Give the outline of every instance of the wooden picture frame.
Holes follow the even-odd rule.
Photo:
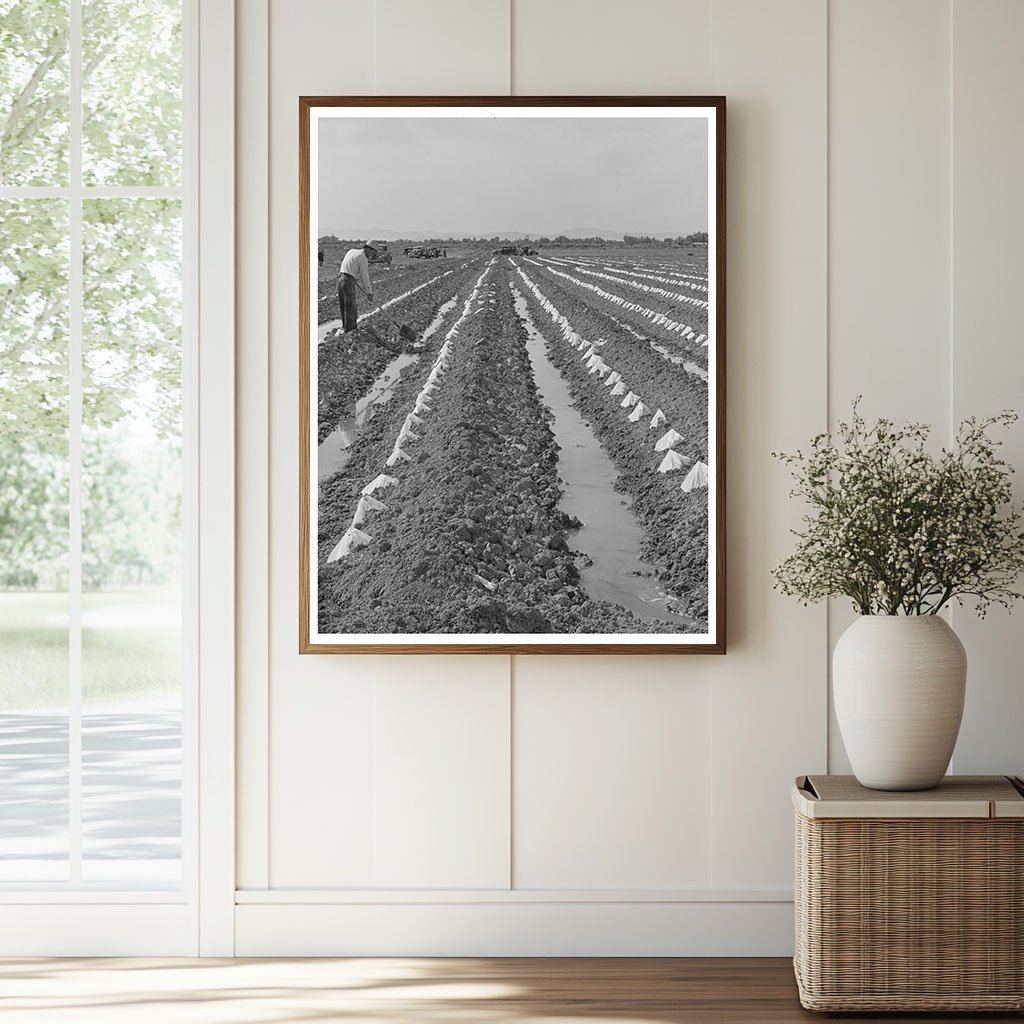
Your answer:
[[[380,654],[380,653],[571,654],[725,654],[725,482],[726,468],[725,422],[725,337],[726,337],[725,97],[299,97],[299,650],[301,654]],[[606,380],[606,371],[612,370],[613,359],[605,360],[601,353],[608,353],[633,362],[649,365],[654,361],[647,349],[675,365],[673,370],[657,362],[654,372],[662,383],[667,373],[674,373],[691,389],[702,369],[706,383],[706,438],[699,438],[699,430],[687,439],[680,437],[678,443],[667,436],[680,434],[672,428],[657,442],[658,425],[670,426],[671,417],[662,412],[661,404],[669,404],[666,394],[663,402],[646,405],[642,395],[630,390],[622,402],[621,419],[625,422],[630,409],[637,413],[638,408],[650,412],[655,404],[659,405],[648,427],[645,428],[646,416],[638,422],[638,416],[630,414],[633,417],[630,429],[635,430],[637,439],[625,442],[627,452],[644,450],[644,458],[661,458],[663,452],[667,454],[658,466],[642,463],[642,471],[658,484],[637,483],[637,492],[656,493],[655,497],[645,498],[651,508],[664,508],[669,486],[665,481],[688,481],[687,489],[680,483],[680,490],[686,491],[680,502],[688,502],[678,516],[698,517],[701,498],[698,494],[705,479],[706,499],[707,606],[701,604],[699,581],[684,599],[655,581],[654,573],[667,573],[665,566],[675,557],[679,544],[690,544],[695,532],[682,527],[675,527],[671,535],[658,541],[665,552],[658,566],[642,560],[639,564],[644,565],[645,573],[627,573],[637,577],[637,588],[648,587],[647,594],[634,595],[631,591],[622,607],[607,598],[626,576],[620,566],[607,579],[593,583],[593,594],[583,576],[574,577],[563,548],[556,549],[550,559],[541,544],[549,536],[538,537],[535,543],[527,537],[522,543],[511,541],[512,549],[528,554],[521,557],[524,564],[529,552],[538,550],[524,570],[502,556],[505,542],[500,529],[496,532],[493,526],[478,525],[491,522],[490,514],[483,520],[466,519],[463,524],[452,528],[458,534],[459,551],[466,552],[466,565],[459,567],[458,585],[435,595],[439,608],[450,594],[462,592],[457,589],[465,585],[469,612],[453,604],[451,622],[461,621],[471,612],[470,622],[484,621],[489,626],[492,622],[536,626],[544,630],[550,620],[545,615],[555,615],[547,609],[555,607],[552,603],[533,613],[522,595],[549,593],[543,587],[549,587],[552,602],[563,596],[557,589],[564,573],[570,609],[579,608],[582,622],[600,622],[594,610],[607,609],[616,621],[641,621],[638,617],[647,614],[647,605],[650,605],[652,614],[663,617],[648,620],[652,632],[562,632],[505,631],[486,629],[472,631],[410,632],[397,629],[395,632],[384,632],[381,628],[355,628],[356,625],[364,625],[362,612],[344,611],[350,601],[353,607],[366,608],[366,614],[380,619],[385,613],[377,610],[392,597],[386,585],[370,586],[366,582],[372,559],[382,560],[397,550],[396,559],[410,543],[420,543],[422,537],[433,537],[434,534],[417,532],[417,522],[409,508],[418,500],[436,519],[436,495],[431,505],[427,501],[426,481],[436,481],[439,473],[443,472],[442,454],[446,449],[439,434],[428,453],[412,427],[424,431],[416,422],[415,409],[430,410],[436,399],[444,404],[444,376],[452,365],[465,367],[458,373],[469,374],[469,358],[459,352],[472,352],[475,344],[482,351],[506,352],[504,363],[512,365],[517,358],[525,365],[525,357],[507,339],[510,302],[519,311],[519,327],[527,338],[534,338],[535,346],[531,358],[539,359],[538,351],[548,352],[548,359],[561,360],[562,369],[549,380],[550,387],[558,389],[556,378],[561,374],[572,400],[558,405],[561,412],[550,413],[554,406],[541,403],[541,410],[548,414],[548,421],[556,425],[572,415],[566,408],[576,409],[586,428],[600,439],[600,446],[608,452],[625,428],[610,418],[611,415],[599,409],[591,416],[589,404],[597,399],[583,398],[584,386],[579,380],[580,368],[565,361],[568,357],[557,349],[556,327],[574,349],[578,340],[595,387],[598,379]],[[346,141],[360,131],[360,138],[379,132],[382,138],[399,139],[398,132],[407,126],[419,138],[437,135],[443,148],[446,132],[458,130],[460,138],[479,132],[479,147],[485,143],[492,136],[484,134],[498,129],[487,126],[500,124],[511,138],[515,132],[543,132],[543,138],[550,138],[556,128],[564,129],[565,136],[575,138],[578,132],[582,141],[568,152],[553,155],[561,159],[572,159],[585,151],[590,135],[607,123],[609,132],[621,132],[623,146],[634,129],[644,139],[653,138],[650,168],[656,167],[661,138],[669,140],[665,143],[665,150],[675,154],[676,150],[671,148],[678,133],[682,153],[686,138],[697,137],[701,118],[706,128],[707,171],[705,201],[707,218],[704,246],[706,247],[706,255],[704,257],[707,286],[701,291],[701,231],[674,238],[677,249],[670,248],[670,242],[641,243],[628,249],[628,240],[635,237],[627,233],[621,246],[612,241],[591,244],[594,252],[585,251],[587,246],[554,242],[544,235],[552,248],[546,249],[542,241],[537,247],[538,251],[532,256],[523,253],[497,254],[497,248],[531,248],[529,239],[519,246],[518,240],[500,233],[517,227],[519,230],[534,230],[532,225],[495,224],[496,236],[488,236],[485,231],[476,237],[470,232],[468,243],[461,244],[452,251],[460,254],[448,257],[446,249],[452,246],[435,246],[444,254],[439,265],[430,264],[430,269],[437,271],[449,291],[455,291],[450,303],[431,302],[429,289],[439,280],[411,263],[418,255],[433,255],[414,251],[434,248],[432,245],[404,246],[398,265],[375,271],[377,277],[385,276],[388,281],[402,281],[396,270],[405,274],[412,290],[394,285],[382,299],[385,308],[377,312],[364,296],[358,295],[358,309],[367,311],[353,334],[342,333],[342,328],[322,323],[324,309],[331,309],[336,300],[343,316],[347,300],[343,295],[335,300],[331,292],[331,278],[335,274],[335,264],[347,247],[357,248],[364,239],[355,235],[356,230],[363,230],[374,226],[364,220],[362,212],[352,214],[337,237],[315,218],[320,210],[320,177],[326,173],[320,162],[319,132],[329,130],[333,134],[325,135],[324,153],[332,152],[333,167],[374,166],[378,161],[393,182],[397,173],[394,165],[405,166],[402,159],[396,161],[383,157],[384,152],[365,147],[354,151]],[[397,353],[396,360],[412,351],[417,364],[418,379],[422,379],[429,360],[423,357],[436,355],[430,373],[412,409],[413,416],[407,414],[389,459],[401,457],[396,472],[416,473],[415,479],[410,476],[406,497],[398,499],[398,512],[373,512],[382,531],[377,542],[357,525],[367,525],[360,515],[366,515],[366,491],[379,477],[374,477],[361,491],[352,490],[359,480],[345,480],[347,467],[363,457],[367,467],[371,466],[375,443],[381,460],[386,451],[380,447],[387,423],[380,423],[381,438],[375,439],[356,433],[354,442],[341,427],[332,426],[332,416],[321,412],[335,399],[335,393],[346,393],[357,386],[350,383],[350,377],[356,377],[356,371],[372,374],[366,362],[372,360],[367,352],[382,348],[387,353]],[[538,503],[535,521],[539,515],[544,520],[537,530],[550,526],[551,517],[564,514],[563,503],[572,485],[562,483],[562,455],[548,470],[537,470],[548,475],[539,478],[551,494],[550,474],[557,482],[555,485],[559,498],[557,508],[547,499],[547,504]],[[382,393],[380,410],[370,423],[399,414],[388,403],[404,400],[409,404],[408,395],[399,394],[406,386],[402,370],[392,371],[390,363],[387,372],[377,380],[378,388],[386,386],[393,389]],[[423,622],[433,606],[434,596],[429,578],[410,584],[408,593],[412,595],[400,609],[407,609],[409,614],[417,622]],[[412,293],[420,293],[419,322],[408,330],[411,350],[387,322],[397,316],[415,318]],[[327,510],[324,520],[341,522],[339,509],[352,516],[352,523],[325,557],[321,550],[327,550],[326,544],[335,544],[328,527],[321,523],[321,499]],[[490,382],[490,371],[479,371],[478,377],[462,377],[476,387],[474,382],[487,376],[488,380],[483,383],[494,387],[498,396],[516,397],[508,389],[503,390],[499,366]],[[344,172],[331,177],[331,202],[336,194],[355,189],[358,195],[358,182],[349,180]],[[577,319],[590,325],[589,333],[581,335],[574,328],[572,311],[566,316],[547,292],[557,293],[563,307],[578,311]],[[655,511],[642,520],[640,511],[634,517],[639,524],[643,544],[648,542]],[[671,318],[670,313],[677,308],[688,311],[691,322],[706,323],[706,334],[700,334],[683,320],[688,317]],[[341,462],[341,469],[327,471],[323,470],[326,457],[324,446],[328,442],[332,459],[353,459],[351,463]],[[705,624],[704,633],[680,632],[671,629],[672,622]],[[431,557],[438,559],[435,564],[446,573],[452,564],[443,551],[432,551]],[[424,327],[427,308],[436,314],[431,321],[441,323],[429,342],[423,336],[430,334],[431,326]],[[683,406],[686,416],[691,414],[699,420],[699,399],[688,400],[689,391],[679,401],[686,397],[690,404]],[[650,379],[640,369],[630,370],[630,380],[637,376],[639,393]],[[607,487],[594,493],[601,495],[599,504],[609,506],[609,516],[615,516]],[[459,424],[457,429],[468,431],[464,447],[468,453],[476,442],[469,426]],[[517,595],[515,605],[502,605],[503,588],[509,589]],[[485,555],[491,559],[470,576],[470,562]],[[448,178],[453,181],[453,193],[460,188],[468,189],[469,179],[460,184],[457,171]],[[618,380],[611,390],[602,392],[605,396],[625,384],[625,374],[607,373]],[[673,262],[681,253],[695,260],[679,270]],[[609,189],[616,188],[616,167],[606,167]],[[389,610],[386,615],[393,615],[396,626],[405,622],[406,612]],[[443,233],[433,241],[444,240],[446,237],[455,237],[456,224],[440,224],[451,235],[445,236]],[[566,451],[565,445],[560,448],[543,440],[546,459],[553,451]],[[574,540],[580,530],[564,534],[571,557]],[[496,503],[501,482],[486,481]],[[509,437],[483,443],[504,446],[500,451],[507,452]],[[354,624],[354,628],[338,631],[336,628],[320,629],[323,625]],[[321,240],[330,250],[327,269],[319,268],[325,258]],[[572,562],[585,573],[585,559],[576,554]],[[541,578],[542,567],[553,559],[562,559],[552,570],[543,569],[544,579]],[[611,327],[608,338],[596,336],[600,325]],[[528,418],[530,425],[537,419],[532,398]],[[634,506],[619,498],[618,503],[634,516]],[[612,311],[612,303],[617,303],[623,311],[621,321]],[[628,339],[639,348],[629,349],[625,340],[620,340],[615,324],[621,327],[621,339]],[[324,600],[320,594],[321,576],[328,581],[323,588],[329,596]],[[374,260],[383,258],[370,248],[362,251]],[[340,370],[347,358],[351,361],[351,375]],[[531,146],[511,147],[508,152],[527,152]],[[516,515],[521,515],[526,498],[518,506],[504,505],[503,508],[518,508]],[[706,608],[704,620],[695,615],[693,608]],[[616,471],[622,474],[625,456],[615,463]],[[499,332],[507,347],[503,349],[494,340]],[[412,459],[404,448],[420,446]],[[402,488],[390,484],[390,494],[400,495]],[[540,119],[565,118],[547,126]],[[411,232],[402,241],[422,241]],[[520,462],[524,464],[535,452],[524,452]],[[535,476],[522,486],[527,491],[534,486]],[[667,440],[669,448],[660,447],[655,454],[654,445]],[[506,151],[496,148],[487,152],[496,157]],[[452,438],[461,438],[458,432],[443,436],[450,443]],[[672,169],[660,168],[658,175],[672,174]],[[446,545],[450,539],[448,533],[438,534]],[[311,474],[317,469],[317,486],[314,488]],[[344,441],[334,442],[332,439],[340,431]],[[343,454],[336,454],[336,446],[344,443]],[[405,578],[396,571],[396,578],[400,578],[401,586],[405,586]],[[317,322],[313,320],[313,305],[317,304]],[[515,573],[528,573],[522,583]],[[373,323],[362,326],[367,317],[374,317]],[[707,367],[700,361],[702,345]],[[479,468],[476,462],[468,467],[475,473]],[[323,528],[325,540],[322,544],[318,532]],[[671,578],[689,580],[685,573]],[[687,360],[688,354],[697,353],[694,357],[695,363]],[[697,157],[687,158],[696,167],[698,163]],[[595,535],[593,543],[599,545],[602,537]],[[474,314],[480,314],[477,325],[472,322]],[[535,462],[529,471],[533,472],[542,462]],[[697,576],[704,571],[697,560]],[[358,401],[369,402],[369,392]],[[626,488],[628,495],[635,500],[637,495]],[[340,355],[325,352],[325,345]],[[333,141],[340,137],[343,145],[339,147]],[[381,465],[381,476],[390,477]],[[482,436],[487,424],[477,429]],[[486,267],[477,279],[476,270]],[[398,146],[399,154],[407,151],[401,145]],[[353,478],[358,476],[355,468],[350,471]],[[332,381],[340,381],[332,392]],[[704,550],[696,542],[698,555]],[[495,237],[502,244],[494,248]],[[351,282],[345,282],[351,296]],[[318,253],[318,263],[314,263],[314,253]],[[637,303],[636,298],[651,297]],[[475,340],[469,337],[474,332],[478,335]],[[428,435],[432,425],[425,424]],[[472,159],[474,150],[466,150]],[[358,261],[346,265],[358,267]],[[441,343],[441,334],[444,332],[445,343]],[[423,268],[428,266],[428,260],[423,260]],[[414,175],[416,167],[407,169]],[[462,446],[450,450],[461,452]],[[519,379],[510,375],[509,382]],[[428,391],[427,383],[436,390]],[[653,117],[657,123],[645,121]],[[457,386],[449,383],[449,391]],[[529,385],[522,394],[529,394]],[[633,406],[625,405],[632,398]],[[542,325],[539,329],[534,327],[540,321]],[[672,462],[667,470],[663,464]],[[341,530],[340,525],[335,528],[335,533]],[[471,457],[465,454],[464,463]],[[655,397],[660,398],[666,388]],[[388,150],[394,156],[395,148]],[[352,576],[351,586],[346,582]],[[318,387],[315,398],[313,388]],[[372,505],[378,507],[376,498]],[[643,601],[645,604],[642,606],[637,601]]]

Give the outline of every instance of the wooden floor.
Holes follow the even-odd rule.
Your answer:
[[[799,1006],[788,959],[429,959],[389,959],[193,960],[185,959],[0,959],[0,1020],[5,1024],[316,1024],[339,1021],[361,1024],[453,1022],[476,1024],[768,1024],[835,1019],[804,1012]],[[850,1021],[909,1020],[916,1024],[957,1020],[1022,1023],[1022,1015],[850,1015]]]

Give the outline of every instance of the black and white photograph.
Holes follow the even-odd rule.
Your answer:
[[[724,100],[700,100],[346,100],[300,102],[300,274],[307,303],[300,311],[301,464],[300,650],[316,652],[367,650],[637,650],[717,653],[724,649],[723,360]]]

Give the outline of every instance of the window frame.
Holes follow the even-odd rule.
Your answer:
[[[0,955],[233,955],[234,898],[234,0],[182,0],[182,172],[179,186],[84,185],[82,178],[82,0],[69,0],[69,91],[68,182],[60,186],[0,186],[0,199],[66,199],[69,219],[69,392],[70,546],[69,711],[71,881],[66,882],[0,883],[0,920],[11,924],[0,930]],[[84,201],[105,198],[173,198],[182,203],[182,882],[173,889],[141,888],[136,884],[81,882],[82,566],[81,507]]]

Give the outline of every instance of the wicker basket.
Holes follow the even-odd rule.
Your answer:
[[[923,793],[884,793],[863,789],[852,777],[816,776],[798,779],[793,795],[796,812],[796,949],[794,965],[802,1006],[821,1011],[1024,1010],[1024,786],[1005,777],[949,777],[937,789]]]

